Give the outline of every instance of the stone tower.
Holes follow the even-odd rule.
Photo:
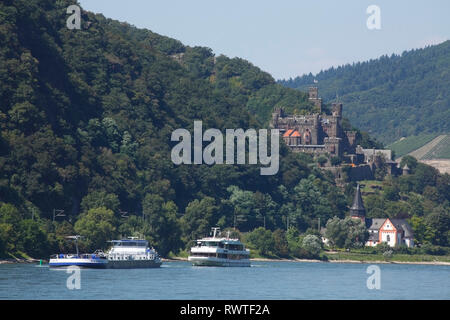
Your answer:
[[[272,114],[272,119],[271,123],[272,127],[277,128],[278,126],[278,122],[281,116],[282,118],[283,116],[283,109],[280,107],[276,107],[273,113]]]
[[[309,101],[313,102],[314,104],[318,109],[318,113],[321,114],[322,112],[322,100],[318,95],[318,87],[309,87],[308,91],[309,97]]]
[[[364,223],[365,219],[365,213],[366,211],[364,206],[363,203],[359,184],[358,184],[354,198],[353,203],[350,209],[350,215],[352,218],[356,218],[361,219]]]
[[[407,164],[406,163],[402,170],[402,175],[408,175],[410,174],[410,170]]]
[[[342,111],[343,107],[342,103],[332,103],[332,114],[334,117],[341,118],[342,116]]]

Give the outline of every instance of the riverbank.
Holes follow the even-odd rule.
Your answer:
[[[351,260],[347,259],[339,260],[332,260],[324,261],[326,260],[308,259],[295,259],[297,258],[289,259],[281,259],[259,258],[252,258],[251,261],[270,262],[300,262],[319,263],[317,262],[326,263],[341,263],[346,264],[344,263],[353,264],[403,264],[426,265],[443,265],[450,266],[450,262],[444,261],[399,261],[387,260],[389,261],[383,260]]]
[[[47,260],[31,259],[2,259],[4,260],[0,260],[0,265],[3,264],[7,264],[24,263],[39,263],[41,260],[42,262],[43,263],[47,263]]]
[[[403,264],[426,265],[443,265],[450,266],[450,261],[413,261],[379,260],[367,260],[335,259],[326,261],[322,260],[314,259],[300,259],[296,258],[286,259],[282,258],[278,259],[268,258],[251,258],[250,261],[261,262],[292,262],[325,263],[333,263],[366,264]],[[171,258],[164,258],[162,262],[167,262],[188,261],[188,259],[184,257],[173,257]]]

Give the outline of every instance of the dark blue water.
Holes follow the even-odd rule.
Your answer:
[[[57,270],[26,264],[0,265],[0,299],[450,299],[450,266],[379,264],[381,288],[369,290],[366,283],[369,276],[366,272],[368,264],[311,263],[287,262],[252,262],[252,268],[193,267],[186,262],[166,262],[158,269],[104,270],[82,269],[80,276],[81,289],[69,290],[66,285],[69,274],[64,270]]]

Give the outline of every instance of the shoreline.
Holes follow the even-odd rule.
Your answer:
[[[426,265],[441,265],[450,266],[450,262],[438,261],[392,261],[376,260],[372,261],[368,260],[361,261],[359,260],[350,260],[346,259],[340,260],[330,260],[326,261],[314,259],[281,259],[259,258],[252,258],[251,261],[270,262],[298,262],[321,263],[341,263],[346,264],[344,263],[353,264],[403,264]]]
[[[360,264],[403,264],[426,265],[439,265],[450,266],[450,262],[440,261],[390,261],[378,260],[370,261],[350,260],[346,259],[338,260],[330,260],[326,261],[315,259],[300,259],[296,258],[290,259],[284,259],[262,258],[251,258],[250,261],[257,262],[296,262],[303,263],[301,262],[312,263],[337,263]],[[172,258],[163,258],[163,262],[171,262],[188,261],[188,258],[178,257],[174,257]]]
[[[12,259],[4,259],[0,260],[0,265],[5,264],[24,264],[39,263],[41,260],[42,262],[43,263],[48,263],[48,260],[42,259],[14,259],[10,258]]]

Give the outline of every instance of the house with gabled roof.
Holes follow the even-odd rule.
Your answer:
[[[369,233],[369,238],[365,246],[375,246],[380,243],[384,242],[392,247],[403,244],[409,247],[413,247],[414,245],[413,231],[406,219],[375,218],[366,218],[365,213],[366,211],[364,207],[359,185],[358,183],[353,203],[350,209],[350,214],[352,218],[358,219],[362,220],[365,224]]]

